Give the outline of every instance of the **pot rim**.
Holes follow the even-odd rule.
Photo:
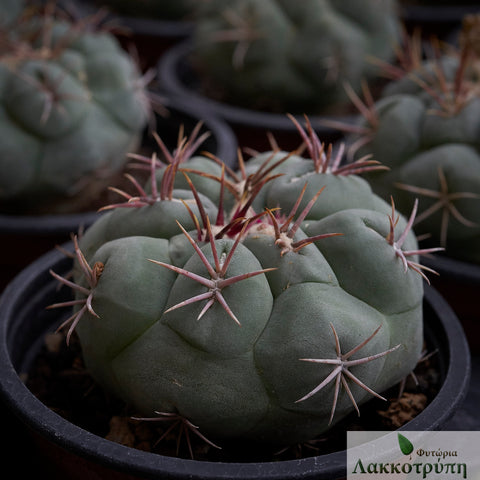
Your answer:
[[[32,394],[21,380],[14,368],[8,350],[9,329],[14,321],[16,308],[25,303],[23,293],[37,283],[49,278],[48,269],[70,261],[60,251],[52,250],[43,255],[17,275],[7,287],[0,298],[0,397],[18,418],[49,441],[82,457],[109,468],[146,478],[157,478],[160,473],[166,478],[217,479],[223,478],[249,480],[259,479],[276,480],[288,478],[316,479],[331,478],[345,467],[347,451],[339,451],[321,456],[277,462],[230,463],[180,459],[141,451],[106,440],[71,423],[52,411]],[[452,310],[440,294],[429,285],[425,285],[425,298],[439,319],[445,337],[448,341],[448,366],[444,381],[437,395],[423,412],[398,430],[440,430],[463,401],[468,389],[470,372],[470,356],[467,341],[460,323]],[[71,251],[71,241],[63,246]]]
[[[67,236],[73,232],[77,232],[80,227],[86,228],[99,218],[101,213],[93,211],[73,213],[34,215],[20,215],[0,213],[0,234],[27,234],[36,236],[66,234]],[[210,112],[204,112],[200,107],[185,99],[165,96],[160,93],[162,105],[167,108],[198,121],[202,121],[204,128],[209,131],[217,143],[216,151],[212,152],[228,166],[233,167],[237,161],[237,149],[238,145],[236,137],[233,131],[227,123]]]
[[[207,109],[230,123],[246,126],[250,128],[267,128],[282,131],[290,131],[295,130],[293,123],[285,114],[250,109],[235,105],[221,102],[205,96],[186,85],[178,75],[178,71],[188,55],[193,52],[193,41],[189,38],[172,46],[161,57],[157,65],[157,71],[160,84],[163,90],[173,95],[188,98],[203,105]],[[351,124],[356,121],[359,115],[340,115],[336,116],[320,115],[311,115],[307,114],[312,126],[321,139],[322,134],[342,134],[335,129],[324,125],[323,120],[333,120]],[[300,115],[294,115],[300,123],[305,119]]]

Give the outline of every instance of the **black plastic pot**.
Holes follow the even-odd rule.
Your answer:
[[[202,106],[205,110],[209,111],[228,122],[237,136],[238,142],[241,147],[247,147],[259,151],[265,151],[270,149],[267,132],[272,133],[280,147],[288,151],[295,149],[300,145],[301,139],[295,127],[286,114],[292,112],[274,113],[249,109],[248,107],[238,106],[218,101],[203,95],[200,88],[201,80],[192,68],[189,58],[193,51],[192,41],[187,40],[173,46],[163,54],[158,63],[158,77],[160,87],[169,94],[183,98]],[[309,117],[311,123],[320,140],[327,143],[332,143],[340,138],[342,134],[340,130],[326,126],[324,120],[330,120],[340,121],[344,123],[354,123],[356,116],[352,115],[330,116],[311,115],[309,112],[305,112]],[[298,119],[303,124],[305,119],[299,114]]]
[[[227,463],[186,460],[140,451],[111,442],[92,434],[65,420],[42,403],[30,392],[22,381],[22,374],[29,370],[46,332],[51,331],[66,315],[56,310],[45,310],[46,306],[56,301],[65,300],[66,289],[58,291],[57,284],[47,272],[51,268],[61,275],[71,269],[71,260],[56,251],[50,251],[19,274],[7,288],[0,299],[0,398],[3,403],[3,412],[11,412],[25,428],[28,436],[22,437],[23,455],[27,448],[30,461],[36,457],[35,476],[45,473],[44,478],[58,478],[81,479],[94,478],[131,479],[143,478],[169,480],[174,479],[286,480],[291,479],[313,480],[341,478],[345,476],[346,452],[342,451],[320,456],[286,461],[255,463]],[[424,300],[425,337],[430,351],[436,349],[440,387],[436,396],[418,416],[403,426],[401,430],[441,430],[460,406],[468,389],[470,369],[470,355],[463,331],[455,315],[440,295],[427,285]]]
[[[476,353],[480,352],[480,309],[478,301],[478,296],[480,292],[480,265],[466,262],[447,257],[447,256],[436,255],[431,258],[425,257],[422,261],[425,265],[435,270],[439,275],[430,275],[429,277],[432,284],[441,294],[446,300],[452,308],[462,324],[466,334],[471,350]]]
[[[70,234],[78,232],[81,227],[86,228],[98,218],[99,213],[93,212],[62,214],[26,215],[0,214],[0,291],[19,271],[41,255],[58,245],[70,240]],[[183,124],[185,129],[185,135],[189,133],[199,121],[203,122],[202,131],[208,131],[212,133],[200,147],[199,151],[207,151],[215,155],[231,167],[235,165],[237,160],[237,141],[233,132],[227,123],[185,100],[162,97],[161,102],[169,112],[168,116],[156,115],[156,130],[170,149],[175,148],[178,136],[179,127]],[[149,133],[145,131],[142,147],[149,152],[158,151],[157,145]]]

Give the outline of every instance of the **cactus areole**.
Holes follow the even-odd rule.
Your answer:
[[[122,169],[126,160],[125,155],[137,147],[149,113],[145,83],[132,59],[120,46],[113,34],[99,29],[96,16],[72,23],[47,8],[46,13],[30,16],[27,11],[14,25],[0,26],[2,41],[0,48],[0,127],[2,134],[0,149],[0,207],[3,212],[14,213],[38,211],[52,213],[54,204],[61,212],[75,211],[75,201],[83,191],[95,196],[114,174]]]
[[[283,444],[311,440],[369,399],[400,381],[414,369],[421,353],[423,338],[422,310],[423,282],[416,241],[411,229],[415,211],[408,220],[396,214],[394,207],[377,197],[357,174],[380,166],[368,158],[346,167],[339,166],[342,152],[333,152],[319,141],[307,122],[307,128],[296,125],[308,147],[309,157],[280,151],[264,152],[245,162],[239,154],[239,171],[231,171],[215,159],[203,157],[184,158],[180,147],[165,165],[152,157],[152,186],[138,187],[138,196],[124,194],[127,202],[118,204],[87,230],[75,245],[76,257],[74,281],[56,277],[76,291],[75,300],[64,305],[74,305],[73,315],[61,326],[78,334],[87,368],[102,386],[122,398],[145,418],[180,421],[219,444],[225,437]]]

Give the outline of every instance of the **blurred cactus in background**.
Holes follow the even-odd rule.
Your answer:
[[[0,207],[3,212],[66,211],[74,209],[80,193],[93,197],[105,188],[105,184],[111,176],[123,168],[127,152],[135,150],[150,113],[145,87],[146,79],[142,77],[131,57],[120,48],[113,35],[97,28],[97,18],[91,18],[72,22],[48,5],[44,12],[35,12],[28,8],[13,25],[2,26],[0,52],[0,129],[2,136],[0,147]]]
[[[4,28],[11,24],[18,19],[24,6],[24,0],[0,0],[0,28]]]
[[[347,83],[357,90],[362,79],[370,77],[372,70],[367,58],[372,55],[386,60],[393,58],[394,45],[398,42],[400,29],[395,0],[370,0],[361,2],[346,0],[306,0],[294,3],[288,0],[228,0],[205,0],[201,5],[195,21],[193,64],[207,77],[209,95],[222,95],[226,101],[239,105],[247,105],[252,108],[295,113],[326,111],[330,108],[346,100],[343,83]]]
[[[429,235],[427,242],[444,246],[448,256],[480,264],[480,40],[480,16],[465,16],[459,50],[450,47],[444,52],[433,40],[430,58],[422,59],[420,48],[408,48],[416,55],[408,60],[406,69],[385,65],[385,71],[391,78],[380,101],[363,105],[364,116],[350,139],[355,158],[370,154],[391,170],[371,173],[367,177],[374,191],[385,199],[393,193],[399,212],[409,212],[417,197],[419,201],[419,213],[415,226],[417,235]]]

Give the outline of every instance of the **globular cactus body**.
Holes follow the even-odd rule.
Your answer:
[[[391,169],[387,171],[368,174],[367,178],[375,192],[384,199],[393,193],[399,211],[406,213],[412,208],[415,198],[419,198],[419,213],[415,227],[417,234],[430,236],[429,242],[443,245],[448,256],[476,263],[480,262],[480,115],[478,46],[473,33],[470,40],[467,33],[478,31],[480,23],[473,17],[465,23],[473,22],[466,30],[464,44],[460,52],[446,53],[438,59],[424,61],[406,75],[389,83],[385,89],[383,98],[371,106],[370,116],[359,123],[363,133],[352,135],[351,145],[363,145],[354,154],[359,157],[369,153]]]
[[[4,28],[12,25],[17,19],[20,16],[21,12],[24,7],[24,0],[2,0],[0,3],[0,28]]]
[[[313,133],[301,131],[317,155],[310,160],[285,155],[285,168],[293,175],[295,163],[310,162],[316,180],[329,184],[319,196],[317,191],[304,208],[298,206],[307,188],[303,188],[297,199],[274,198],[275,187],[284,177],[275,176],[274,169],[282,169],[281,152],[265,153],[242,166],[237,173],[220,168],[220,176],[205,178],[185,160],[178,169],[187,170],[193,193],[197,183],[213,179],[230,209],[223,211],[222,202],[206,216],[198,200],[198,222],[160,238],[136,233],[107,241],[102,245],[91,241],[91,232],[105,227],[100,221],[89,229],[76,247],[77,311],[70,320],[78,333],[87,367],[99,382],[116,393],[143,415],[179,416],[198,426],[202,434],[217,438],[246,438],[256,441],[285,444],[306,441],[321,433],[371,397],[394,385],[413,370],[420,356],[423,342],[422,304],[423,287],[416,240],[410,229],[414,216],[407,221],[376,196],[369,209],[353,192],[348,195],[349,204],[306,218],[313,205],[329,197],[331,176],[344,175],[354,181],[354,171],[375,167],[369,159],[344,170],[337,165],[322,174],[313,168],[328,160]],[[283,207],[267,207],[263,213],[251,207],[266,187],[271,201]],[[163,223],[167,217],[151,216],[151,222]],[[155,208],[154,203],[138,207],[146,210]],[[362,191],[369,188],[362,180]],[[131,199],[124,206],[137,202]]]
[[[342,83],[346,82],[356,89],[363,78],[371,75],[372,70],[366,58],[371,55],[387,60],[392,57],[394,45],[398,39],[399,27],[396,12],[396,2],[388,0],[361,2],[305,0],[299,4],[294,4],[288,0],[236,1],[207,1],[196,19],[194,41],[195,61],[211,80],[218,91],[224,91],[226,100],[243,106],[247,101],[252,108],[312,112],[331,107],[346,100]]]
[[[113,36],[107,32],[93,31],[50,16],[38,17],[18,22],[17,26],[8,30],[6,48],[0,52],[0,127],[4,134],[0,152],[0,167],[3,172],[0,181],[0,198],[3,210],[49,210],[51,202],[62,198],[63,209],[72,208],[67,199],[81,192],[89,180],[91,188],[98,183],[103,191],[106,178],[111,177],[124,166],[127,152],[134,151],[139,143],[149,112],[143,80],[132,59],[121,48]]]

